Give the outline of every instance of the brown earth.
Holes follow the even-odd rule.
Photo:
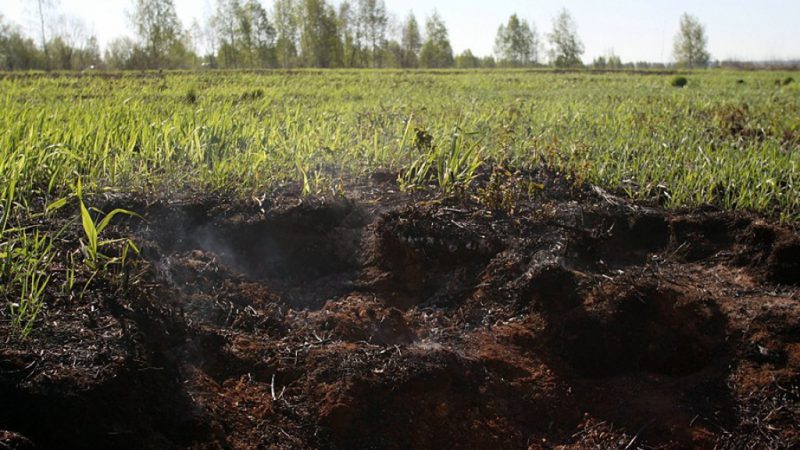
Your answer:
[[[558,175],[542,171],[525,176],[545,187],[531,195],[507,194],[484,178],[481,197],[399,194],[389,175],[353,190],[352,197],[303,198],[285,193],[241,203],[209,198],[148,204],[134,199],[109,199],[107,208],[123,205],[144,214],[145,221],[132,220],[119,233],[133,233],[142,250],[141,274],[123,288],[97,279],[83,298],[49,292],[48,305],[31,336],[20,340],[4,318],[0,328],[0,440],[0,448],[82,448],[788,448],[800,446],[800,234],[792,228],[755,215],[706,209],[674,212],[632,203],[593,187],[573,188]]]

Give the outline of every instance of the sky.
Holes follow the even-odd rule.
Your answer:
[[[436,8],[446,22],[454,51],[458,53],[468,48],[480,56],[491,54],[497,29],[513,13],[533,23],[542,37],[550,31],[553,19],[563,7],[569,10],[576,22],[579,35],[585,45],[584,61],[589,62],[596,57],[613,53],[628,61],[672,62],[672,42],[677,31],[680,17],[685,11],[697,17],[706,27],[709,50],[713,59],[767,60],[800,59],[800,32],[797,27],[800,16],[800,0],[514,0],[385,0],[388,9],[399,23],[412,9],[421,22]],[[133,9],[133,0],[50,0],[56,3],[59,13],[80,18],[103,45],[118,36],[131,35],[127,13]],[[0,13],[6,21],[14,22],[30,33],[36,30],[35,0],[0,0]],[[195,18],[202,22],[213,10],[214,0],[174,0],[178,14],[186,27]],[[272,0],[260,0],[265,7],[271,8]]]

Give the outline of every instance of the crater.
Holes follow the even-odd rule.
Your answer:
[[[165,216],[156,214],[149,218],[150,227],[143,233],[151,244],[144,254],[156,263],[163,278],[187,291],[212,291],[226,281],[237,278],[259,283],[277,293],[280,298],[294,308],[320,309],[328,299],[350,292],[359,267],[359,251],[367,214],[353,202],[342,200],[324,205],[302,205],[275,213],[243,212],[228,214],[193,208],[173,209]],[[153,226],[160,222],[159,229]]]

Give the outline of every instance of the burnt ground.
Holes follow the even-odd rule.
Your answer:
[[[667,211],[651,205],[635,204],[590,186],[573,187],[556,174],[542,172],[525,175],[545,187],[529,196],[519,193],[520,180],[499,184],[485,179],[477,197],[398,194],[390,175],[354,190],[350,197],[302,198],[289,192],[237,203],[211,197],[146,203],[136,199],[111,199],[106,207],[127,206],[145,217],[119,226],[121,234],[133,235],[143,251],[130,281],[121,286],[98,279],[82,298],[50,291],[47,307],[31,336],[21,340],[3,319],[0,330],[0,448],[513,448],[788,448],[800,445],[800,232],[754,214],[714,210]]]

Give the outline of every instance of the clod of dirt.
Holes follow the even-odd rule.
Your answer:
[[[310,319],[318,324],[319,329],[331,333],[332,337],[351,342],[365,342],[381,345],[397,345],[408,344],[414,341],[416,337],[402,311],[393,307],[387,307],[374,296],[359,294],[351,294],[340,299],[329,301],[321,311],[315,312]]]
[[[777,243],[773,249],[767,261],[767,268],[768,278],[772,281],[778,283],[795,285],[800,284],[800,239],[794,238],[784,240]]]
[[[701,370],[712,362],[714,356],[719,354],[726,335],[724,319],[711,305],[698,302],[677,291],[646,286],[634,286],[626,292],[618,292],[615,288],[608,292],[601,292],[581,309],[570,312],[556,328],[553,344],[562,347],[562,354],[582,376],[599,377],[626,372],[638,371],[677,376],[689,374]]]

